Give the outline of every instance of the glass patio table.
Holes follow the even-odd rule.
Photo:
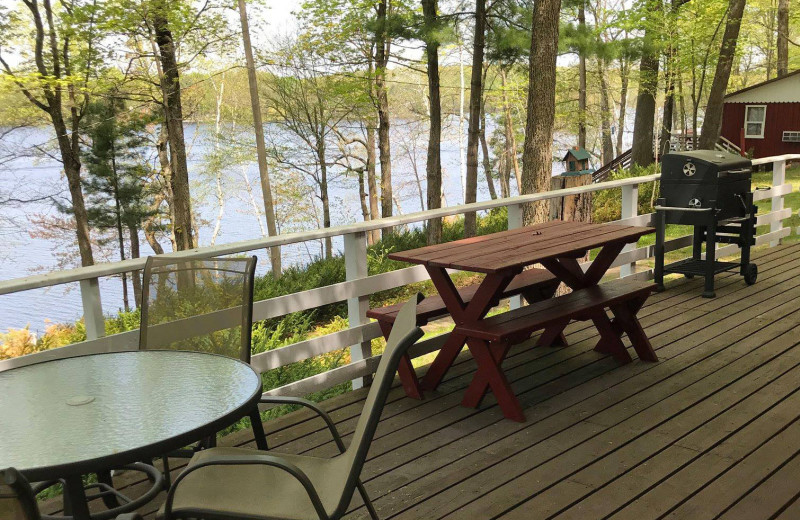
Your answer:
[[[96,354],[49,361],[0,372],[0,468],[15,467],[31,482],[64,479],[66,499],[76,520],[90,519],[81,476],[152,459],[217,432],[256,410],[262,391],[261,378],[251,366],[238,360],[211,354],[162,350]]]

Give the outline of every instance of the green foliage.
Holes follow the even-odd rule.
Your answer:
[[[592,217],[593,221],[598,223],[614,221],[621,219],[621,206],[622,188],[615,188],[595,192],[593,196],[593,212]],[[645,214],[653,212],[653,204],[657,197],[659,182],[639,184],[638,191],[638,214]],[[656,174],[656,164],[645,168],[635,167],[629,170],[619,170],[612,173],[610,180],[615,180]]]

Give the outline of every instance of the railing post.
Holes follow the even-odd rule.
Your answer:
[[[344,245],[346,276],[347,281],[368,277],[366,232],[357,232],[344,235]],[[362,297],[349,298],[347,302],[349,326],[354,327],[367,324],[369,320],[366,316],[369,303],[369,296],[360,296]],[[371,357],[372,353],[370,340],[350,346],[351,360],[353,362]],[[359,389],[369,384],[371,378],[365,377],[352,380],[353,389]]]
[[[523,226],[523,208],[521,204],[512,204],[507,207],[508,219],[508,230],[517,229]],[[517,309],[521,307],[522,303],[522,296],[518,295],[510,297],[510,309]]]
[[[99,282],[97,278],[90,278],[92,279],[80,280],[80,286],[81,296],[87,340],[93,340],[105,336],[105,328],[99,286]]]
[[[627,185],[622,187],[621,215],[622,219],[634,217],[638,215],[638,185]],[[631,263],[620,266],[620,277],[629,276],[635,272],[636,261]],[[636,244],[627,244],[622,252],[630,251],[636,248]]]
[[[786,160],[780,160],[773,163],[773,173],[772,186],[775,187],[784,184],[785,180],[785,176]],[[771,212],[782,210],[784,206],[784,200],[783,196],[772,197],[771,208]],[[770,232],[780,231],[783,227],[783,222],[779,220],[771,223]],[[770,247],[774,247],[781,244],[781,240],[778,240],[770,242]]]

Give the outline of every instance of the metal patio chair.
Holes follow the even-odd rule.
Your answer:
[[[0,520],[41,520],[42,516],[39,510],[37,500],[31,487],[23,475],[13,468],[0,470]],[[115,520],[142,520],[140,515],[133,513],[126,513],[117,516]]]
[[[249,363],[251,358],[252,313],[254,276],[257,257],[221,258],[179,260],[159,257],[148,257],[143,274],[139,350],[158,349],[183,350],[219,354]],[[209,436],[190,448],[169,453],[163,459],[165,475],[169,484],[169,466],[167,457],[191,458],[197,451],[216,446],[216,436]],[[263,428],[257,408],[250,416],[255,436],[264,438]]]
[[[374,508],[358,480],[401,357],[424,334],[416,324],[416,305],[421,298],[419,294],[402,308],[389,337],[350,444],[346,449],[334,424],[324,411],[303,400],[291,398],[266,398],[264,402],[308,405],[325,420],[342,454],[329,460],[308,456],[266,453],[242,448],[214,448],[198,452],[170,489],[158,517],[165,520],[192,518],[258,519],[327,520],[339,519],[346,513],[354,492],[358,487],[373,518],[377,517]]]

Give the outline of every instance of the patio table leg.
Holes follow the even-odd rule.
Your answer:
[[[68,510],[68,514],[75,520],[90,520],[90,514],[88,506],[82,478],[79,476],[73,476],[64,479],[64,495],[65,511]]]
[[[253,431],[257,448],[259,450],[264,451],[268,451],[268,445],[259,410],[257,406],[254,411],[250,415],[251,427]]]
[[[525,420],[521,405],[511,389],[510,386],[495,357],[490,351],[487,341],[471,338],[466,342],[479,367],[479,372],[484,373],[494,395],[505,417],[518,422],[524,422]],[[463,400],[462,404],[467,405]]]
[[[427,372],[420,383],[423,390],[433,391],[437,388],[446,373],[452,365],[466,342],[466,337],[452,332],[434,359]]]
[[[542,333],[535,346],[569,346],[563,333],[563,331],[570,322],[569,318],[564,318],[566,319],[559,320],[546,327]]]

